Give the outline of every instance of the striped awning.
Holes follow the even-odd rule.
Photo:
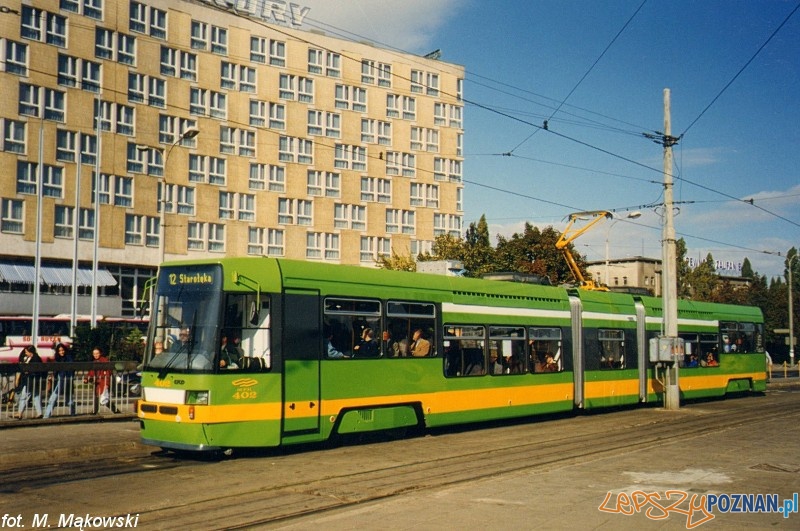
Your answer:
[[[34,284],[35,270],[34,266],[0,262],[0,279],[10,283],[17,283]]]
[[[31,265],[0,262],[0,280],[12,283],[34,284],[35,267]],[[47,266],[42,265],[40,269],[40,277],[43,284],[54,286],[73,286],[73,272],[71,267]],[[100,268],[96,272],[97,287],[106,287],[118,285],[116,281],[109,271]],[[82,287],[89,287],[93,285],[93,270],[79,268],[77,272],[77,286]]]

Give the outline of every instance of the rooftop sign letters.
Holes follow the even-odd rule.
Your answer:
[[[215,5],[216,7],[255,19],[269,23],[295,27],[300,27],[311,8],[280,0],[201,0],[202,2]]]

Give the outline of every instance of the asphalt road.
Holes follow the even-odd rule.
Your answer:
[[[755,501],[771,495],[784,507],[800,489],[800,460],[795,449],[800,429],[800,392],[792,385],[771,384],[767,395],[690,404],[676,412],[647,408],[530,422],[472,426],[467,429],[437,431],[409,439],[353,442],[339,447],[307,447],[243,453],[222,461],[176,458],[139,444],[135,421],[17,428],[0,432],[9,451],[0,456],[0,520],[0,528],[9,528],[12,521],[30,528],[80,528],[80,518],[121,517],[109,523],[144,529],[337,529],[547,528],[684,529],[694,526],[706,529],[798,529],[799,513],[733,513],[729,511],[691,509],[692,495],[697,508],[702,496],[729,499],[731,494],[748,494]],[[678,502],[679,492],[688,498],[669,510],[657,509],[656,500]]]

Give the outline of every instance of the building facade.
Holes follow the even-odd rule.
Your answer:
[[[662,264],[660,259],[655,259],[638,256],[604,261],[597,261],[587,262],[587,272],[595,282],[601,285],[607,285],[611,291],[646,291],[655,296],[661,296],[662,288]]]
[[[173,0],[7,0],[0,15],[0,122],[3,134],[1,151],[0,292],[32,292],[34,256],[41,255],[41,284],[47,296],[63,296],[74,288],[65,273],[77,256],[81,271],[77,285],[81,313],[87,313],[88,292],[95,286],[106,297],[118,297],[120,316],[131,316],[143,295],[144,285],[162,260],[254,255],[326,261],[373,266],[380,255],[428,252],[437,234],[461,235],[463,215],[463,68],[431,58],[397,52],[294,27],[308,11],[290,3],[244,0],[228,2]],[[24,307],[4,308],[0,302],[0,313],[25,313]]]

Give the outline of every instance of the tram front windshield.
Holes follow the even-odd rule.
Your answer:
[[[222,274],[221,266],[178,266],[161,268],[151,324],[147,369],[162,371],[211,371],[217,344],[217,332],[220,314]]]

